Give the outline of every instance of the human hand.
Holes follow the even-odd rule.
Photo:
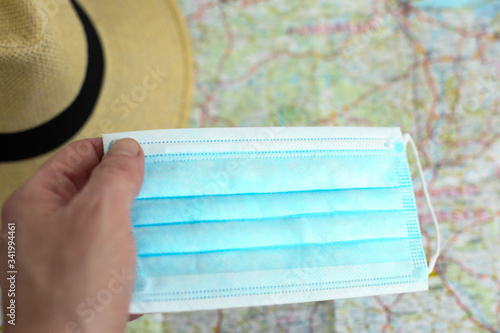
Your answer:
[[[72,332],[123,332],[128,318],[128,310],[135,280],[136,252],[130,221],[130,208],[141,187],[144,173],[144,154],[138,143],[130,139],[124,139],[116,142],[103,159],[102,139],[86,139],[69,144],[45,162],[38,172],[18,189],[13,194],[4,204],[2,213],[1,252],[1,277],[5,332]],[[8,223],[13,223],[15,230],[15,305],[15,326],[9,325],[6,307],[12,301],[8,294],[7,271],[14,270],[7,266],[7,239]]]

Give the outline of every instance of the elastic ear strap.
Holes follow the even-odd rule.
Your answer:
[[[424,173],[420,162],[418,150],[410,134],[406,133],[404,136],[404,142],[406,147],[409,143],[417,163],[419,174],[422,184],[422,186],[427,205],[431,214],[436,231],[437,242],[435,251],[429,262],[429,266],[428,273],[431,274],[434,269],[437,260],[440,254],[441,246],[441,240],[439,224],[432,205],[431,202],[429,193],[428,193],[426,181],[424,177]]]

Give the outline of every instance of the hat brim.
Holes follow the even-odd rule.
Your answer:
[[[68,107],[62,112],[52,119],[31,129],[12,133],[0,133],[0,144],[3,148],[0,157],[0,162],[16,161],[38,156],[52,150],[67,141],[77,133],[84,125],[92,113],[96,103],[102,86],[104,67],[104,57],[101,43],[95,29],[86,15],[74,0],[72,0],[75,9],[81,21],[85,32],[87,48],[87,67],[84,80],[78,95]]]

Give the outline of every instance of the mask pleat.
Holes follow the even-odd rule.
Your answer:
[[[402,159],[407,158],[404,154],[387,151],[347,152],[336,151],[311,153],[283,152],[279,154],[261,154],[256,152],[239,155],[204,155],[200,154],[183,156],[179,154],[173,156],[167,155],[146,157],[145,181],[137,199],[193,196],[289,192],[319,190],[398,187],[399,183],[396,176]],[[356,173],[356,177],[350,176]]]
[[[149,226],[176,223],[204,222],[280,218],[298,216],[319,215],[337,213],[348,213],[393,210],[400,211],[406,209],[402,198],[405,193],[411,194],[411,188],[407,187],[389,188],[330,190],[259,194],[246,194],[230,195],[149,199],[135,200],[132,209],[132,220],[135,226]]]
[[[383,211],[379,212],[338,214],[333,213],[328,215],[270,219],[264,219],[224,222],[177,224],[171,224],[148,227],[138,227],[133,230],[137,244],[139,256],[150,255],[164,255],[194,252],[225,251],[254,248],[256,252],[263,247],[297,246],[301,244],[322,244],[345,241],[360,241],[372,239],[395,238],[406,238],[408,233],[406,226],[399,222],[405,218],[404,211]]]
[[[142,268],[141,273],[149,276],[162,275],[180,275],[240,272],[259,270],[271,270],[331,266],[364,264],[369,263],[394,262],[411,260],[408,238],[389,238],[387,239],[374,239],[359,241],[345,241],[332,243],[282,247],[272,247],[262,248],[257,251],[253,249],[244,249],[229,251],[221,251],[201,253],[192,253],[144,257],[139,255]]]

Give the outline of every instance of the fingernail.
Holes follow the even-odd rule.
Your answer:
[[[142,148],[140,146],[136,141],[132,139],[126,138],[127,139],[122,139],[117,141],[114,143],[109,151],[110,156],[111,155],[124,155],[134,157],[138,156]]]

